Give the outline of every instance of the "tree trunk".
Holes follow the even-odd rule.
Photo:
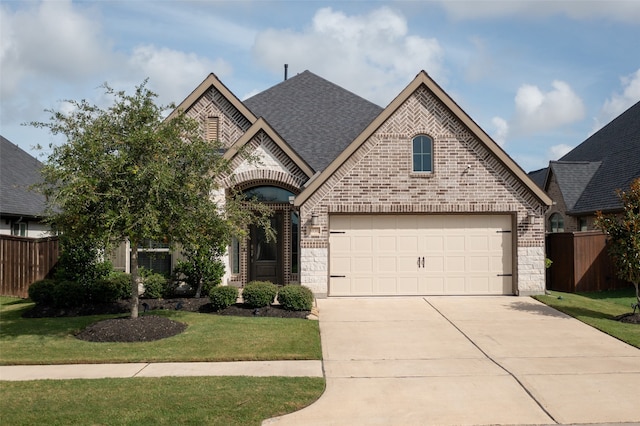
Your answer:
[[[130,309],[132,319],[138,318],[138,306],[139,302],[138,279],[138,241],[132,241],[130,245],[131,249],[131,275],[132,283],[131,292]]]
[[[636,302],[639,309],[640,307],[640,283],[636,282],[633,282],[634,286],[635,286],[636,296]]]

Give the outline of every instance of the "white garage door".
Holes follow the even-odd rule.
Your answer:
[[[512,247],[511,216],[507,215],[331,215],[330,220],[330,273],[329,296],[361,295],[432,295],[485,294],[490,295],[513,294],[512,283]]]

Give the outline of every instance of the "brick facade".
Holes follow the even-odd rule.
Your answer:
[[[515,217],[516,224],[515,243],[517,292],[544,292],[544,239],[543,206],[518,179],[435,97],[425,87],[417,91],[351,155],[301,207],[302,239],[302,256],[321,260],[320,250],[328,250],[329,213],[508,213]],[[434,173],[413,173],[412,168],[412,138],[421,134],[429,135],[434,141],[433,153]],[[303,266],[301,282],[320,294],[328,292],[328,261],[321,267],[317,264],[312,272]],[[317,215],[318,232],[310,232],[311,214]],[[538,218],[533,224],[529,223],[528,214],[534,211]],[[529,265],[542,265],[538,270]]]

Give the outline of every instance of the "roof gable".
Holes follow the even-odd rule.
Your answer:
[[[640,177],[640,102],[638,102],[560,159],[559,162],[578,161],[601,162],[601,165],[586,185],[580,197],[570,209],[571,213],[589,213],[599,210],[614,210],[622,208],[615,190],[628,188],[634,179]]]
[[[308,180],[313,174],[313,169],[299,156],[297,152],[290,147],[284,140],[263,118],[259,118],[243,135],[240,139],[239,139],[225,152],[224,157],[227,160],[232,161],[243,149],[249,142],[261,132],[265,133],[297,168],[299,168]]]
[[[258,119],[213,73],[210,73],[196,88],[189,96],[183,100],[169,116],[168,119],[176,115],[179,111],[187,112],[212,88],[219,92],[242,116],[252,124]]]
[[[495,157],[499,161],[538,199],[546,205],[551,205],[551,200],[503,150],[433,81],[425,71],[421,71],[416,77],[357,137],[317,178],[310,182],[306,189],[296,198],[294,204],[300,206],[335,173],[338,168],[366,142],[419,88],[423,86],[450,110],[455,117],[475,135],[478,139]]]
[[[44,196],[30,189],[31,185],[41,182],[42,178],[40,171],[42,163],[0,135],[0,213],[7,215],[27,216],[38,217],[43,216],[46,208],[46,200]]]
[[[382,108],[308,71],[304,72],[286,80],[244,101],[245,105],[257,116],[263,117],[314,170],[320,171],[326,168],[366,127],[382,110]]]

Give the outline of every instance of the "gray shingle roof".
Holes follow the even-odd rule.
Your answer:
[[[620,200],[615,193],[616,189],[627,189],[632,181],[640,176],[640,102],[638,102],[560,159],[559,162],[574,162],[578,161],[601,162],[600,166],[586,186],[570,212],[574,214],[583,213],[589,213],[599,210],[615,210],[621,208]]]
[[[553,161],[550,164],[550,169],[555,176],[562,194],[567,210],[571,211],[584,192],[589,183],[602,164],[601,162],[573,162],[563,161],[559,162]]]
[[[301,157],[316,171],[321,171],[332,161],[382,112],[382,108],[308,71],[304,72],[278,84],[242,102],[257,116],[264,118]]]
[[[45,197],[29,189],[29,186],[41,181],[40,169],[42,165],[39,161],[0,135],[0,214],[5,215],[35,217],[41,217],[45,210]]]
[[[548,170],[548,168],[544,168],[542,169],[541,169],[529,172],[528,175],[538,187],[544,190],[544,186]]]

